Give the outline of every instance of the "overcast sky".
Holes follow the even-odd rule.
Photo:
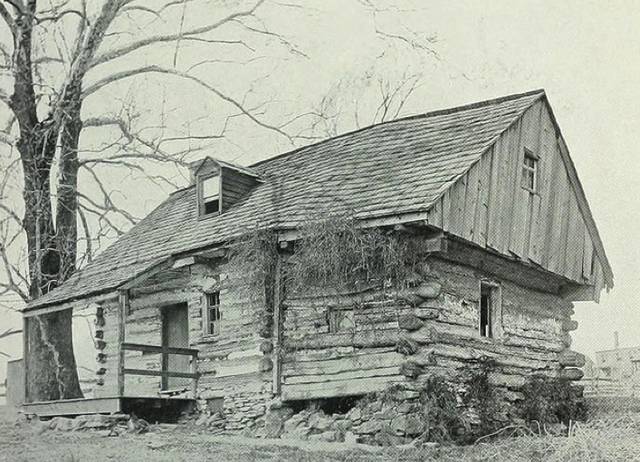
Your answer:
[[[600,304],[577,303],[575,317],[581,325],[574,335],[574,349],[593,355],[594,351],[612,347],[613,331],[619,331],[622,346],[640,345],[639,286],[640,241],[635,237],[640,226],[640,167],[636,152],[640,142],[640,27],[640,1],[445,1],[397,2],[407,10],[390,13],[379,21],[395,31],[403,27],[426,32],[438,39],[432,45],[438,58],[426,52],[394,55],[375,61],[385,48],[374,32],[371,18],[356,0],[322,0],[303,11],[296,8],[282,9],[267,8],[263,13],[271,28],[285,33],[308,58],[292,58],[275,64],[266,60],[263,69],[266,92],[278,99],[282,112],[294,113],[312,105],[341,79],[356,79],[372,71],[393,79],[406,70],[422,73],[421,87],[406,104],[403,116],[544,87],[571,152],[615,274],[615,287],[609,294],[603,293]],[[265,136],[257,127],[241,126],[246,133],[237,145],[221,144],[212,147],[211,155],[248,164],[290,147],[282,140],[263,141]],[[184,118],[185,111],[215,113],[221,101],[184,85],[171,87],[170,92],[179,97],[179,103],[173,103],[172,112]],[[130,203],[140,216],[149,211],[167,195],[140,188],[132,178],[114,177],[125,197],[145,198]],[[239,94],[242,79],[257,69],[247,65],[234,76],[224,72],[220,77],[229,92]],[[158,83],[151,76],[130,89],[157,94]],[[2,343],[2,349],[19,358],[19,340]],[[0,313],[1,326],[20,323],[18,317]],[[91,102],[96,109],[109,102],[110,93]],[[148,55],[137,58],[153,62],[158,56]],[[197,59],[187,53],[182,59]],[[0,377],[4,365],[0,355]]]

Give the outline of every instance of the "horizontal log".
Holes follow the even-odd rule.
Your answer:
[[[417,306],[423,302],[423,298],[416,294],[414,290],[410,289],[403,289],[394,293],[394,296],[398,299],[404,301],[412,306]]]
[[[561,370],[558,375],[558,377],[563,379],[570,380],[574,380],[576,381],[582,379],[584,375],[584,373],[581,369],[573,368],[568,368]]]
[[[517,355],[517,352],[502,353],[480,348],[474,348],[469,346],[455,345],[437,344],[420,351],[416,357],[429,356],[433,355],[440,357],[463,361],[476,363],[486,359],[491,359],[495,361],[498,366],[505,366],[532,370],[548,368],[554,362]]]
[[[523,346],[531,346],[531,344],[525,340],[520,344],[514,346],[504,342],[503,339],[492,339],[479,336],[475,328],[468,328],[455,325],[446,324],[438,322],[428,325],[417,331],[403,335],[423,345],[433,345],[437,344],[448,345],[477,349],[485,353],[491,353],[508,356],[513,355],[541,361],[550,362],[557,360],[557,352],[549,350],[541,349],[523,348]],[[559,349],[561,345],[554,345]]]
[[[121,345],[124,350],[138,351],[150,353],[164,353],[176,355],[184,355],[188,356],[197,357],[198,355],[198,349],[171,347],[131,343],[126,342]]]
[[[566,343],[553,341],[540,340],[521,337],[512,335],[504,337],[503,341],[504,345],[525,347],[543,351],[548,351],[558,353],[562,351],[566,348]]]
[[[558,360],[561,366],[583,367],[586,363],[586,359],[584,355],[580,353],[573,351],[569,350],[565,350],[559,355]]]
[[[562,329],[567,332],[573,331],[577,330],[578,326],[578,321],[569,319],[565,319],[562,323]]]
[[[323,373],[316,375],[311,375],[289,376],[283,378],[283,384],[307,384],[322,383],[367,378],[371,378],[391,376],[395,376],[399,374],[400,370],[400,365],[388,367],[380,367],[368,369],[344,371],[336,373]]]
[[[420,347],[418,343],[411,339],[406,337],[401,337],[398,341],[396,345],[396,351],[401,354],[406,356],[414,354],[419,351]]]
[[[403,357],[399,353],[393,352],[362,354],[332,359],[310,362],[285,362],[283,365],[283,377],[306,375],[335,374],[357,370],[363,370],[397,366],[403,361]]]
[[[373,329],[366,331],[362,331],[354,333],[330,333],[317,335],[299,339],[286,339],[285,344],[287,351],[294,351],[298,349],[320,349],[339,346],[369,347],[384,346],[395,346],[399,335],[398,329],[391,329],[383,330]]]
[[[191,378],[193,379],[198,377],[197,373],[180,372],[164,371],[159,371],[139,369],[131,369],[125,368],[123,372],[126,375],[139,375],[161,377],[187,378]]]
[[[375,347],[366,347],[339,346],[335,347],[329,347],[325,349],[303,349],[287,352],[283,357],[283,363],[298,363],[311,362],[349,357],[358,357],[363,356],[367,357],[373,355],[395,351],[395,346]]]
[[[325,383],[305,384],[282,384],[282,396],[283,400],[303,400],[345,396],[355,396],[384,390],[385,389],[395,383],[401,383],[405,381],[404,377],[400,375],[393,375],[381,377],[370,377],[358,379],[351,379]]]
[[[361,290],[356,290],[349,292],[338,293],[325,290],[323,291],[313,291],[303,296],[296,294],[288,297],[283,301],[283,305],[288,309],[307,309],[307,307],[320,306],[347,306],[356,303],[362,303],[380,300],[388,297],[381,290],[368,287]]]
[[[424,324],[423,320],[412,314],[407,314],[399,316],[398,323],[399,328],[409,331],[414,331],[420,329]]]
[[[416,295],[423,299],[431,299],[435,298],[439,296],[442,290],[441,284],[434,282],[428,282],[422,284],[418,286],[415,290]]]
[[[422,320],[430,320],[437,319],[440,315],[440,311],[436,308],[430,307],[418,308],[414,308],[404,305],[396,305],[386,306],[382,305],[374,308],[363,307],[349,308],[354,314],[356,329],[384,328],[384,324],[391,327],[396,327],[399,320],[406,316],[411,316],[416,317]],[[328,327],[326,315],[326,310],[322,309],[317,312],[313,311],[305,312],[301,311],[292,313],[287,313],[284,323],[285,332],[290,336],[303,336],[309,333],[319,333],[322,331],[328,331]]]
[[[253,357],[249,357],[233,360],[229,359],[225,360],[209,361],[199,361],[198,366],[200,373],[212,373],[219,377],[223,377],[237,375],[243,375],[258,372],[260,367],[260,361],[265,357],[262,355],[257,355]]]

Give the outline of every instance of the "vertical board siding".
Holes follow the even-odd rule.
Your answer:
[[[475,219],[477,211],[476,210],[478,204],[479,190],[480,165],[477,162],[471,169],[468,174],[468,179],[465,194],[463,229],[463,237],[471,241],[476,241],[475,234]]]
[[[535,263],[549,270],[580,283],[587,281],[594,284],[598,276],[591,274],[591,257],[594,247],[582,215],[561,154],[556,131],[547,107],[542,101],[529,108],[517,122],[507,129],[490,150],[447,190],[429,214],[428,222],[479,245],[489,247],[502,253]],[[525,149],[530,150],[538,159],[537,191],[533,194],[521,186],[522,166]]]

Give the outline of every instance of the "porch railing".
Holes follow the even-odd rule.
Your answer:
[[[121,377],[120,383],[124,384],[124,377],[127,375],[138,375],[160,377],[164,380],[171,378],[188,378],[192,381],[191,385],[194,398],[196,395],[198,379],[199,375],[197,371],[197,361],[198,349],[150,345],[124,342],[121,345],[121,351],[139,351],[145,353],[156,353],[162,355],[161,363],[162,367],[167,364],[169,355],[178,355],[191,356],[191,372],[160,370],[150,370],[144,369],[126,368],[124,362],[124,355],[121,355],[121,362],[119,370]],[[124,385],[120,391],[121,396],[124,396]]]

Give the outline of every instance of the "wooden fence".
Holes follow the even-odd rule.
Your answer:
[[[640,397],[640,383],[636,383],[628,381],[620,381],[615,379],[605,378],[584,378],[577,384],[584,386],[584,395],[587,396],[635,397]]]

